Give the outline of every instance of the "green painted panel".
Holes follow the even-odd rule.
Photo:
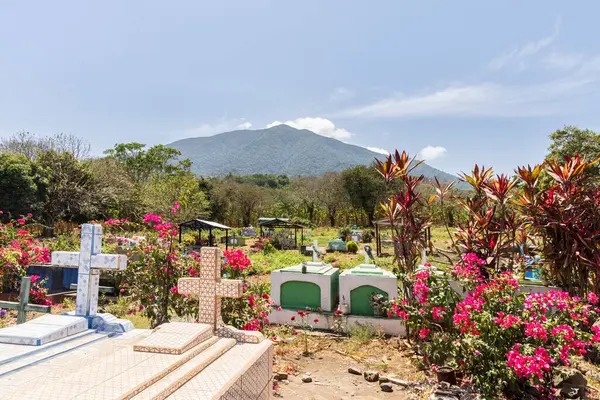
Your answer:
[[[314,309],[321,307],[321,288],[316,284],[311,282],[293,281],[289,281],[281,284],[281,307],[291,309],[303,309],[308,306]]]
[[[353,315],[370,316],[374,316],[374,312],[370,305],[370,297],[372,293],[376,293],[381,294],[387,297],[387,293],[376,287],[368,285],[364,285],[356,288],[350,292],[350,313]]]

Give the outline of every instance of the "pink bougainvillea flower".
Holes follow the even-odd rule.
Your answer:
[[[422,328],[419,332],[419,336],[421,339],[425,339],[429,334],[431,332],[430,329],[426,328]]]

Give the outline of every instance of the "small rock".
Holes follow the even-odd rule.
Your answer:
[[[564,384],[561,389],[560,393],[564,398],[569,399],[579,399],[579,398],[584,396],[585,394],[586,389],[582,387],[573,386],[568,384]]]
[[[279,381],[287,380],[288,378],[288,374],[283,372],[279,372],[275,374],[274,379],[274,380]]]
[[[388,378],[389,382],[390,382],[397,385],[402,387],[405,388],[416,386],[416,384],[395,378]]]
[[[312,377],[308,376],[304,376],[302,379],[302,382],[305,383],[311,383],[312,381]]]
[[[460,398],[459,396],[454,394],[455,393],[445,391],[437,390],[438,391],[434,391],[430,397],[430,400],[459,400]]]
[[[569,368],[561,368],[555,376],[553,381],[554,387],[558,388],[562,388],[568,386],[575,388],[587,388],[587,380],[581,372],[575,369]]]
[[[349,367],[348,369],[348,373],[355,375],[361,375],[363,374],[361,370],[357,367]]]
[[[385,383],[390,382],[389,378],[385,376],[380,376],[379,378],[379,382],[381,383]]]
[[[365,371],[363,374],[365,380],[369,382],[378,382],[379,380],[379,373],[374,371]]]
[[[380,389],[381,387],[382,392],[386,392],[390,393],[393,392],[393,388],[391,383],[385,382],[384,382],[380,384]]]

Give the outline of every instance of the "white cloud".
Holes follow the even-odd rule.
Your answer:
[[[265,126],[268,128],[283,124],[290,126],[297,129],[304,129],[309,130],[317,134],[339,140],[347,140],[353,135],[345,129],[336,127],[334,123],[328,119],[317,117],[305,117],[287,121],[285,122],[275,121]]]
[[[253,124],[247,121],[242,123],[237,126],[238,129],[247,130],[251,128]]]
[[[251,123],[242,118],[237,118],[233,119],[222,119],[209,123],[203,123],[193,128],[185,130],[182,135],[180,132],[177,136],[190,137],[202,137],[211,136],[222,133],[240,129],[248,129],[253,126]]]
[[[350,99],[354,97],[354,92],[347,88],[343,87],[339,87],[334,90],[330,96],[329,101],[332,102],[342,102]]]
[[[423,160],[428,161],[438,158],[442,156],[446,153],[447,153],[447,149],[441,146],[427,146],[424,148],[420,150],[422,151],[419,152],[417,157]]]
[[[374,152],[385,155],[389,155],[390,153],[390,152],[382,148],[374,147],[366,147],[366,149],[367,149]]]
[[[521,86],[509,86],[492,83],[450,86],[433,92],[404,96],[395,96],[367,105],[341,111],[331,115],[336,117],[391,118],[413,118],[451,116],[474,117],[506,117],[547,115],[560,110],[558,103],[567,99],[585,92],[595,90],[589,85],[599,80],[600,60],[597,64],[589,63],[582,65],[578,72],[569,76],[544,83]]]
[[[528,58],[536,54],[552,44],[559,35],[561,23],[561,18],[558,18],[555,23],[553,33],[536,41],[531,41],[522,46],[515,48],[509,52],[505,53],[489,62],[489,67],[496,70],[501,69],[511,64],[515,64],[522,69],[526,67],[525,60]]]
[[[577,67],[581,65],[585,57],[581,54],[572,54],[564,53],[552,52],[545,57],[542,61],[548,69],[563,70],[569,70]]]

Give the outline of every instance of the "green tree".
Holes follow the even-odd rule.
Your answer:
[[[86,165],[80,162],[69,152],[56,153],[54,150],[39,153],[36,162],[48,181],[46,200],[43,205],[42,218],[46,224],[53,225],[56,221],[62,219],[75,220],[87,220],[93,209],[94,180]]]
[[[139,220],[143,216],[145,209],[139,200],[140,196],[133,182],[125,171],[123,166],[119,162],[111,158],[105,157],[90,160],[87,165],[93,181],[92,188],[92,196],[90,208],[90,214],[95,218],[102,219],[127,217]]]
[[[156,175],[170,175],[190,170],[191,163],[190,159],[178,160],[181,151],[162,145],[154,146],[146,150],[146,145],[134,142],[130,143],[124,143],[115,145],[115,147],[104,152],[107,156],[115,159],[121,163],[134,182],[145,182],[149,181]]]
[[[343,208],[348,205],[348,195],[345,189],[342,174],[335,172],[329,172],[318,178],[318,182],[317,197],[326,212],[330,224],[333,228],[338,225],[336,224],[338,215]]]
[[[352,206],[362,211],[366,214],[369,226],[372,226],[378,204],[385,197],[385,185],[375,168],[361,165],[344,170],[342,174],[345,189],[347,193]]]
[[[590,159],[594,159],[600,156],[600,134],[588,129],[581,129],[577,127],[567,125],[551,134],[550,138],[552,142],[549,147],[549,153],[546,158],[551,159],[556,158],[558,162],[563,162],[566,156],[572,156],[577,153]],[[589,169],[588,174],[597,176],[600,172],[600,168],[597,164]]]
[[[168,176],[160,176],[156,175],[146,187],[146,192],[145,196],[148,211],[160,214],[167,215],[171,214],[171,209],[176,202],[179,202],[180,206],[179,210],[172,217],[175,222],[181,222],[195,218],[206,218],[209,213],[209,204],[198,180],[191,172]]]
[[[0,209],[9,217],[15,218],[30,212],[35,213],[39,212],[45,200],[46,196],[47,181],[37,166],[29,160],[24,155],[16,154],[0,153]]]

